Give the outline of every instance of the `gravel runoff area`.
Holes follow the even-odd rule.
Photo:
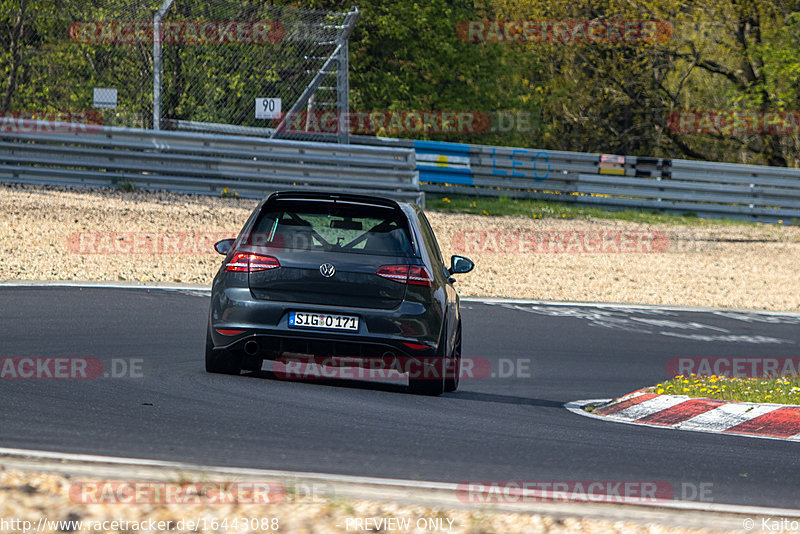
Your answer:
[[[721,529],[692,529],[637,521],[555,517],[544,514],[499,512],[483,507],[473,510],[395,504],[371,501],[287,494],[277,502],[265,504],[245,490],[224,492],[224,483],[198,493],[204,484],[177,480],[173,482],[105,480],[97,477],[80,478],[61,474],[4,469],[0,466],[0,532],[36,532],[40,534],[67,532],[159,533],[206,532],[283,532],[317,534],[352,532],[445,533],[449,534],[486,533],[514,534],[559,533],[661,534],[729,532]],[[215,497],[228,494],[234,498]],[[182,483],[184,489],[175,490]]]
[[[800,310],[800,226],[732,225],[699,220],[696,225],[652,225],[612,220],[580,220],[482,216],[428,212],[445,257],[459,252],[473,259],[477,266],[473,273],[457,276],[460,295],[555,300],[702,306],[795,311]],[[210,283],[221,259],[210,247],[215,240],[236,235],[257,201],[252,200],[152,192],[0,184],[0,280],[91,280]]]

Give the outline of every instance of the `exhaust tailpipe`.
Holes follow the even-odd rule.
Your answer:
[[[259,344],[253,340],[249,340],[244,345],[244,349],[245,353],[249,356],[254,356],[258,354],[260,349]]]

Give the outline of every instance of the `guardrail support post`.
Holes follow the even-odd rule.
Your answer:
[[[161,22],[171,6],[174,0],[164,0],[161,6],[154,16],[153,21],[153,120],[153,130],[160,130],[161,106],[161,91],[163,64],[162,63],[162,55]]]
[[[338,142],[344,144],[349,144],[349,41],[349,37],[361,13],[354,7],[348,14],[345,19],[343,31],[337,36],[337,43],[339,47],[337,71],[337,107],[339,115]]]

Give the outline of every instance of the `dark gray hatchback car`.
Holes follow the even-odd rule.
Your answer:
[[[237,238],[217,242],[215,249],[226,256],[213,282],[205,358],[207,372],[237,374],[243,369],[260,370],[265,359],[282,363],[284,371],[294,369],[297,374],[285,373],[289,377],[303,377],[310,365],[326,370],[319,377],[384,377],[393,374],[407,376],[410,391],[433,395],[458,388],[461,357],[461,323],[458,294],[454,291],[452,274],[471,272],[474,262],[460,256],[452,256],[450,267],[445,266],[433,232],[422,210],[417,206],[379,197],[315,192],[277,192],[266,198],[256,207]],[[370,375],[341,372],[355,367],[369,370]]]

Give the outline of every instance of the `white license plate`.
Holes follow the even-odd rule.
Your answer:
[[[351,316],[321,313],[295,312],[290,312],[288,325],[291,327],[301,327],[358,331],[359,318],[355,316]]]

